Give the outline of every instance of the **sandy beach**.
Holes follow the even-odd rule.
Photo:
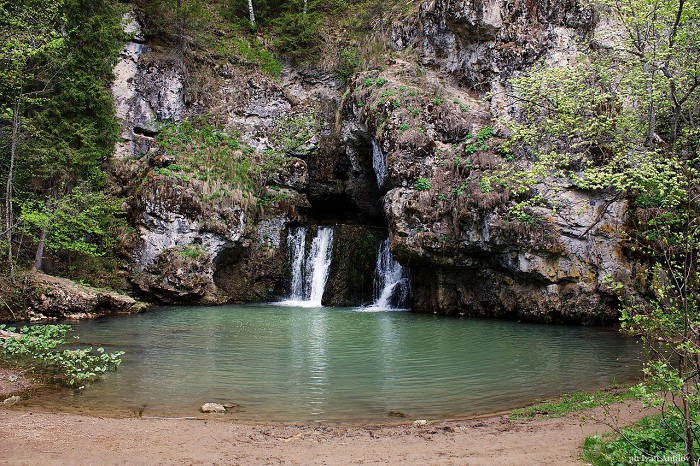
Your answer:
[[[59,413],[42,413],[0,408],[0,463],[15,465],[58,464],[151,464],[332,465],[339,464],[534,465],[556,465],[579,464],[580,447],[586,436],[610,431],[611,414],[622,424],[629,424],[643,415],[637,403],[624,403],[556,418],[546,418],[531,420],[513,420],[504,414],[460,421],[443,421],[420,426],[409,425],[387,426],[358,426],[250,425],[226,421],[226,415],[202,415],[200,419],[112,418]]]

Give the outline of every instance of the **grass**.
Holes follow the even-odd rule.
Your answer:
[[[606,404],[620,402],[634,397],[630,390],[630,386],[615,386],[610,388],[593,392],[583,391],[577,392],[563,396],[555,400],[549,400],[542,403],[525,408],[513,410],[509,416],[513,419],[528,419],[546,417],[560,417],[570,413],[580,412]]]

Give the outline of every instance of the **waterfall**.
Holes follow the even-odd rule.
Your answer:
[[[382,188],[381,187],[387,174],[387,162],[386,158],[378,144],[372,139],[372,154],[373,168],[375,172],[378,187]]]
[[[289,299],[292,301],[302,301],[304,297],[304,259],[307,227],[298,227],[291,231],[287,238],[288,249],[288,253],[292,266],[292,276]]]
[[[321,306],[322,298],[330,267],[332,255],[333,230],[329,227],[319,227],[317,234],[313,241],[306,263],[306,273],[308,285],[308,301],[311,306]]]
[[[393,257],[390,250],[389,239],[385,239],[381,244],[377,256],[377,262],[375,267],[374,288],[375,302],[368,308],[376,310],[403,308],[408,307],[411,294],[410,280],[408,275],[408,271],[397,262]]]
[[[287,242],[289,250],[289,258],[291,262],[292,276],[289,297],[282,304],[307,307],[320,307],[326,282],[328,277],[332,255],[333,229],[329,227],[319,227],[307,255],[305,250],[307,227],[297,227],[289,233]]]

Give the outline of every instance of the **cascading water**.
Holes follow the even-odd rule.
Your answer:
[[[281,303],[283,304],[306,307],[320,307],[326,282],[328,277],[332,255],[333,229],[329,227],[319,227],[317,233],[312,242],[310,250],[305,255],[306,235],[307,231],[306,227],[297,227],[288,234],[289,255],[292,267],[292,277],[289,298]]]
[[[411,295],[410,281],[407,270],[398,263],[392,256],[390,249],[389,239],[385,239],[381,244],[378,253],[374,281],[374,291],[375,301],[368,309],[373,310],[398,309],[408,307]]]
[[[292,277],[290,291],[289,300],[294,301],[304,301],[304,259],[307,227],[297,227],[288,234],[288,246],[289,256],[292,266]]]
[[[313,241],[306,263],[306,273],[308,284],[308,297],[309,305],[314,306],[321,306],[322,297],[330,268],[332,253],[333,229],[328,227],[319,227],[317,234]]]
[[[372,139],[372,154],[373,168],[376,176],[377,182],[378,187],[382,188],[381,187],[387,175],[387,162],[386,158],[378,144]]]

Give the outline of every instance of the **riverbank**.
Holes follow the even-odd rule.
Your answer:
[[[36,388],[36,383],[22,371],[18,369],[4,367],[0,367],[0,404],[9,397],[26,391],[31,389]]]
[[[611,416],[601,407],[581,413],[574,413],[558,418],[515,420],[503,415],[460,421],[448,421],[420,426],[364,426],[360,427],[251,425],[226,422],[216,416],[199,419],[105,418],[56,413],[37,413],[0,409],[0,441],[3,464],[248,464],[437,464],[504,465],[549,464],[554,465],[579,464],[580,448],[585,437],[610,431]],[[646,414],[636,402],[611,405],[610,411],[621,425],[629,424]]]

